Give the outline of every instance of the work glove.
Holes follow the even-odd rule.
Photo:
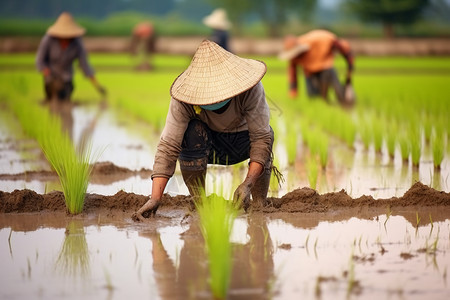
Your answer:
[[[132,218],[133,220],[137,222],[141,221],[145,221],[145,219],[155,215],[158,208],[161,200],[150,198],[137,212],[133,213]]]
[[[250,204],[250,199],[252,184],[249,180],[245,180],[244,182],[240,184],[236,190],[235,190],[233,198],[233,203],[239,207],[243,207],[246,212]]]

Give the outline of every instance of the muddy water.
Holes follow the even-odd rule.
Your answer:
[[[416,229],[413,212],[391,215],[368,213],[353,217],[351,212],[331,215],[311,214],[280,214],[264,215],[257,213],[242,215],[235,222],[233,234],[233,268],[228,299],[447,299],[450,291],[447,275],[450,259],[450,220],[439,218],[440,212],[431,210],[421,213],[422,221]],[[64,213],[38,214],[0,214],[0,256],[2,260],[0,299],[81,299],[122,299],[129,297],[136,299],[212,299],[208,284],[208,271],[203,241],[195,214],[184,221],[182,210],[161,211],[161,216],[144,224],[133,223],[129,218],[109,219],[103,215],[68,218]],[[431,225],[427,215],[435,216],[435,220]]]

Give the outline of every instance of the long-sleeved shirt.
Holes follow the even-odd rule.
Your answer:
[[[349,69],[353,70],[353,56],[349,44],[343,40],[339,40],[335,34],[325,30],[314,30],[298,37],[298,43],[307,45],[309,46],[309,50],[303,54],[293,59],[289,62],[288,77],[289,75],[290,90],[297,90],[297,66],[301,66],[306,77],[307,77],[314,73],[335,67],[334,66],[334,51],[336,50],[341,53],[346,60]]]
[[[257,162],[265,166],[271,154],[273,139],[269,125],[270,111],[267,103],[265,99],[265,93],[261,82],[249,90],[233,97],[228,108],[223,113],[219,114],[203,109],[197,114],[193,105],[187,104],[179,101],[172,98],[170,103],[165,125],[158,144],[153,169],[152,177],[164,177],[169,178],[173,175],[176,166],[176,162],[181,151],[181,145],[185,131],[186,131],[189,121],[193,119],[199,119],[205,123],[211,130],[219,132],[238,132],[248,130],[250,141],[250,162]]]
[[[74,60],[78,59],[81,68],[86,76],[90,77],[94,75],[94,72],[88,62],[87,53],[85,49],[81,38],[73,38],[65,49],[62,48],[57,38],[52,37],[46,34],[42,39],[38,48],[36,59],[36,66],[39,71],[41,71],[45,68],[49,68],[51,72],[51,77],[61,79],[66,82],[71,81],[73,76],[73,64]]]

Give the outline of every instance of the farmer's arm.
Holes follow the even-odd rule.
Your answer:
[[[334,44],[333,45],[341,54],[345,59],[347,64],[347,68],[346,83],[350,83],[351,82],[351,78],[354,66],[354,58],[350,45],[347,41],[343,40],[335,40]]]
[[[297,97],[298,93],[298,89],[297,72],[297,65],[294,60],[291,60],[287,63],[289,64],[288,69],[289,90],[289,94],[291,98],[293,98]]]
[[[44,76],[46,76],[50,75],[50,70],[48,54],[48,50],[50,42],[50,36],[46,35],[42,38],[42,39],[39,45],[36,56],[36,62],[35,60],[37,70],[41,72]]]
[[[266,165],[270,160],[273,138],[269,124],[270,116],[270,111],[267,103],[265,99],[265,93],[261,82],[256,85],[256,86],[244,94],[243,105],[244,115],[247,121],[250,141],[250,162],[248,171],[245,180],[236,190],[234,196],[234,201],[247,201],[250,195],[250,191],[254,184],[265,168],[270,168],[270,165]]]
[[[81,38],[76,38],[75,42],[77,43],[78,51],[78,59],[80,67],[85,75],[85,76],[89,78],[91,82],[97,90],[102,96],[106,95],[106,89],[102,86],[100,85],[95,76],[95,73],[88,60],[88,54],[84,46],[83,42]]]
[[[149,211],[150,213],[154,214],[160,204],[164,190],[170,177],[172,177],[176,167],[176,162],[181,151],[181,143],[185,132],[192,115],[195,114],[193,108],[176,100],[172,99],[170,103],[165,125],[158,144],[153,167],[152,180],[152,193],[150,198],[136,213],[133,217],[135,219],[144,220],[142,214]]]

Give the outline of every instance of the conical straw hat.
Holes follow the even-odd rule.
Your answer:
[[[231,25],[227,17],[226,11],[223,9],[219,8],[214,10],[211,14],[207,16],[203,19],[203,23],[207,26],[214,29],[225,30],[226,30],[230,29]]]
[[[198,48],[190,64],[186,70],[176,78],[171,87],[170,92],[171,96],[175,99],[189,104],[198,105],[208,105],[224,101],[252,88],[261,80],[266,71],[266,64],[257,60],[241,58],[225,50],[212,41],[204,40]]]
[[[54,24],[48,28],[47,33],[51,36],[59,38],[73,38],[82,36],[85,32],[85,29],[77,24],[73,19],[70,13],[64,11],[58,18]]]
[[[288,36],[284,38],[283,45],[283,50],[278,54],[278,58],[282,60],[290,60],[306,52],[310,49],[309,45],[305,44],[298,43],[298,39],[294,36]]]

